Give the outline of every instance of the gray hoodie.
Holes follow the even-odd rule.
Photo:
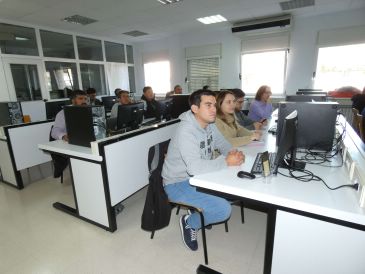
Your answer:
[[[165,185],[183,181],[195,175],[215,171],[227,167],[225,157],[232,147],[219,131],[216,127],[214,123],[210,124],[204,129],[200,126],[193,113],[190,110],[183,113],[178,117],[181,121],[173,137],[170,142],[166,158],[165,159],[162,172],[163,181]],[[213,160],[215,150],[218,150],[222,154]]]

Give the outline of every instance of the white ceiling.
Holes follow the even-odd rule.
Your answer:
[[[179,3],[168,5],[162,5],[156,0],[0,0],[0,19],[26,23],[61,30],[95,36],[111,38],[117,40],[121,39],[133,41],[139,41],[156,39],[181,32],[203,29],[227,27],[234,22],[246,20],[264,16],[276,15],[282,13],[279,3],[285,0],[184,0]],[[307,16],[365,7],[365,0],[315,0],[315,6],[289,11],[295,16]],[[61,19],[77,14],[98,20],[98,22],[84,26],[65,22]],[[220,23],[211,25],[202,25],[196,18],[220,14],[227,18],[229,22]],[[121,33],[136,30],[148,33],[150,35],[137,38],[131,38]]]

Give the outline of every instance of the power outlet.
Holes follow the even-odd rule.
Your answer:
[[[357,193],[360,207],[361,207],[365,208],[365,178],[362,177],[359,171],[358,166],[355,162],[352,165],[351,169],[350,178],[352,184],[359,184],[359,187]]]

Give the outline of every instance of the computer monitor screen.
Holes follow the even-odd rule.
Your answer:
[[[105,109],[105,112],[110,112],[113,106],[117,101],[117,100],[116,96],[105,96],[101,98],[103,105]]]
[[[278,145],[273,174],[277,174],[278,168],[280,167],[291,168],[295,168],[296,148],[296,141],[298,122],[298,116],[297,111],[293,111],[288,115],[285,118],[283,122],[280,139]],[[290,155],[288,159],[285,158],[288,154]]]
[[[298,95],[326,95],[328,94],[321,89],[298,89],[296,93]]]
[[[170,120],[172,117],[171,118],[172,106],[172,100],[170,97],[169,99],[159,100],[157,101],[159,105],[158,109],[159,115],[162,119]]]
[[[20,102],[0,102],[0,126],[11,125],[23,123],[23,117],[22,110]]]
[[[337,113],[339,106],[338,102],[280,102],[279,105],[277,131],[276,143],[278,144],[281,136],[281,129],[283,125],[284,119],[286,116],[297,109],[298,115],[297,148],[314,149],[324,151],[331,151],[334,138]]]
[[[286,96],[286,101],[291,102],[325,102],[327,101],[327,97],[324,95],[290,95]]]
[[[106,137],[105,115],[103,107],[99,106],[65,106],[64,110],[66,126],[69,142],[71,144],[82,146],[90,147],[90,142]]]
[[[118,107],[117,124],[117,129],[129,128],[132,129],[137,129],[142,122],[143,120],[144,105],[142,101],[138,103],[131,104],[125,105],[119,105]]]
[[[64,99],[66,100],[48,101],[45,103],[46,109],[46,115],[47,119],[51,120],[55,118],[58,112],[62,110],[64,106],[72,104],[70,99]]]
[[[172,107],[171,114],[172,118],[178,118],[180,114],[190,109],[189,100],[189,94],[179,94],[177,95],[173,95],[172,98]]]

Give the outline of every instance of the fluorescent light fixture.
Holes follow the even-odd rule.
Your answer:
[[[15,40],[20,41],[26,41],[30,39],[26,37],[25,37],[15,36]]]
[[[156,0],[159,2],[164,5],[178,3],[178,2],[182,2],[182,0]]]
[[[198,21],[204,24],[210,24],[222,22],[227,21],[227,19],[220,15],[214,15],[212,16],[205,17],[199,18],[197,18]]]

